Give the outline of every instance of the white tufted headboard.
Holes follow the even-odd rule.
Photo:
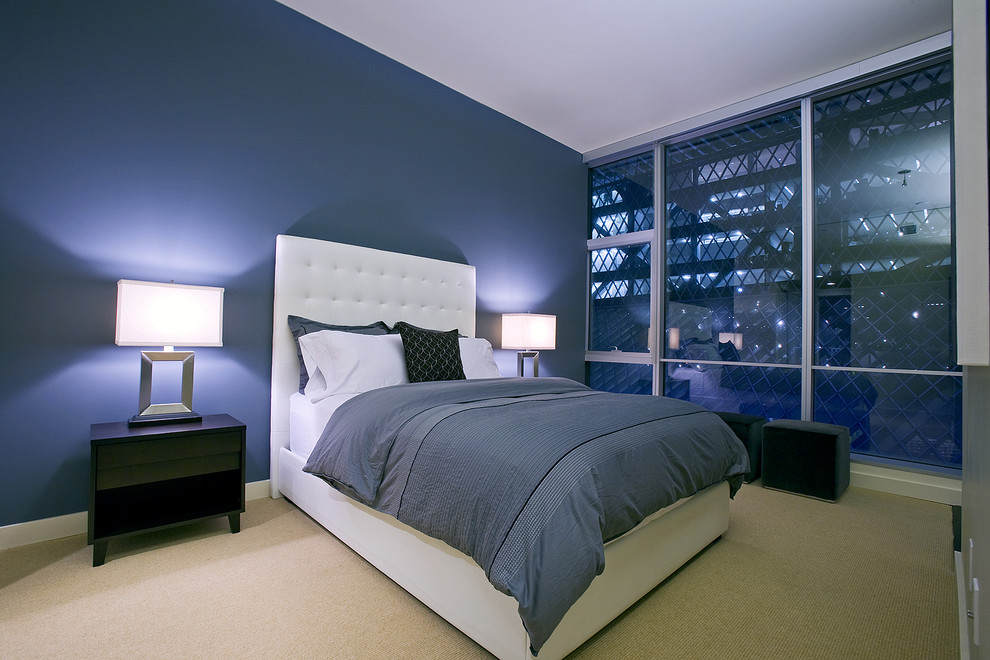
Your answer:
[[[271,398],[271,494],[278,498],[278,460],[280,447],[289,447],[289,396],[298,390],[299,372],[296,344],[287,325],[287,316],[291,314],[333,324],[366,324],[381,320],[391,325],[401,320],[423,327],[442,330],[457,329],[462,334],[473,338],[476,328],[476,280],[473,266],[319,240],[283,235],[278,235],[276,241]]]

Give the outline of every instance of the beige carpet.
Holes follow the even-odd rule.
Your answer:
[[[223,519],[111,543],[106,565],[95,569],[83,535],[0,552],[0,658],[421,658],[486,658],[487,653],[388,580],[285,500],[249,501],[240,534],[230,535]],[[746,485],[733,502],[730,532],[573,654],[574,658],[882,658],[938,660],[959,657],[950,507],[852,488],[835,505]]]

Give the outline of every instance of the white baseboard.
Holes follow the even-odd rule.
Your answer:
[[[245,499],[248,501],[270,497],[270,482],[268,479],[259,481],[247,483],[245,485]]]
[[[946,504],[959,506],[962,502],[962,487],[961,480],[956,478],[926,473],[916,472],[878,465],[853,462],[850,469],[850,485],[854,486]]]
[[[88,525],[88,512],[85,511],[48,518],[9,525],[0,527],[0,550],[81,534],[86,534]],[[245,497],[248,501],[271,496],[269,480],[245,483]]]
[[[88,512],[79,512],[49,518],[8,525],[0,528],[0,550],[26,545],[73,535],[87,533]]]

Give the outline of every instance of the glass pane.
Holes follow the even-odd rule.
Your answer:
[[[801,178],[800,113],[788,111],[666,148],[666,340],[665,356],[669,358],[798,364],[801,359]]]
[[[955,371],[951,199],[951,67],[944,63],[815,103],[814,107],[815,255],[816,338],[815,359],[817,365]]]
[[[955,376],[935,376],[870,373],[850,371],[816,371],[814,379],[815,399],[815,420],[849,427],[853,452],[956,468],[961,467],[962,444],[961,406],[962,378]]]
[[[589,348],[595,351],[611,351],[648,352],[648,343],[650,322],[651,252],[649,243],[626,247],[595,250],[591,251],[590,330]]]
[[[711,364],[667,363],[667,377],[665,381],[665,395],[693,402],[711,410],[751,414],[773,419],[800,419],[801,370],[790,368],[756,367],[727,364]]]
[[[590,238],[594,239],[652,229],[654,225],[653,195],[654,183],[654,162],[652,152],[613,163],[590,170]]]
[[[652,365],[595,362],[588,362],[588,382],[590,387],[597,390],[620,393],[651,395],[653,390],[652,385]]]

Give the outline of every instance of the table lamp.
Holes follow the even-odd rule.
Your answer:
[[[524,360],[528,357],[533,358],[533,377],[539,377],[538,364],[539,350],[555,350],[556,315],[551,315],[524,313],[502,314],[502,335],[501,348],[506,349],[517,349],[517,373],[519,377],[524,376]]]
[[[192,410],[192,397],[194,353],[190,351],[174,351],[175,346],[222,346],[223,288],[128,280],[118,280],[115,344],[122,346],[164,346],[162,351],[142,351],[138,414],[127,422],[131,426],[197,421],[202,417]],[[153,364],[160,361],[177,361],[182,363],[181,402],[151,404]]]

